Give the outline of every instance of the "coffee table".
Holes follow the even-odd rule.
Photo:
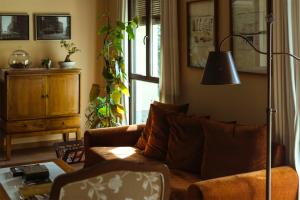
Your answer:
[[[12,177],[11,173],[10,172],[10,167],[14,167],[12,166],[7,166],[9,167],[0,168],[0,200],[19,200],[19,195],[18,191],[20,186],[22,186],[22,181],[21,177]],[[21,163],[13,166],[25,165],[30,164],[41,164],[46,165],[46,166],[49,170],[50,175],[50,179],[53,181],[58,175],[71,172],[75,170],[69,165],[63,161],[58,159],[53,159],[55,160],[38,161],[29,163]]]

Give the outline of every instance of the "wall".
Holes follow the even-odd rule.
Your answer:
[[[72,59],[77,62],[78,67],[82,68],[81,97],[82,102],[81,109],[81,123],[82,133],[84,130],[84,122],[85,120],[84,113],[88,100],[88,96],[91,85],[95,82],[100,82],[102,61],[97,59],[101,43],[96,33],[99,26],[104,21],[97,17],[107,11],[107,0],[90,0],[86,1],[80,0],[28,0],[24,1],[16,0],[0,0],[0,12],[9,13],[28,13],[30,16],[30,41],[0,41],[0,67],[6,67],[9,56],[12,51],[20,48],[25,50],[31,54],[33,62],[33,67],[39,67],[42,58],[49,57],[56,63],[63,60],[66,54],[64,50],[60,48],[59,41],[35,41],[33,38],[34,33],[33,28],[33,13],[70,13],[72,16],[72,40],[82,51],[72,57]],[[13,143],[32,142],[51,139],[56,139],[59,137],[34,137],[36,138],[20,139],[15,139]]]
[[[246,123],[264,123],[266,118],[265,117],[267,94],[267,81],[265,75],[250,74],[244,73],[239,73],[242,84],[237,86],[209,86],[201,85],[200,82],[202,76],[203,70],[199,69],[191,68],[187,66],[187,40],[186,29],[187,31],[186,22],[186,2],[189,0],[179,0],[179,13],[178,17],[179,23],[179,30],[183,30],[180,34],[180,44],[181,54],[180,58],[181,70],[181,95],[180,102],[190,102],[190,113],[207,114],[215,119],[228,121],[235,120]],[[219,8],[218,17],[219,31],[218,35],[219,41],[230,33],[230,23],[229,0],[220,0],[218,10]],[[224,49],[228,49],[229,45],[227,43]]]

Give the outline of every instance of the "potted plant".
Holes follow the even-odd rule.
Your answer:
[[[125,68],[123,49],[122,42],[125,38],[125,32],[127,32],[129,40],[133,40],[135,36],[134,34],[135,30],[138,26],[138,17],[135,17],[132,21],[126,22],[116,21],[116,24],[111,24],[109,17],[107,16],[107,24],[103,26],[99,29],[98,34],[104,36],[103,47],[101,50],[101,55],[104,60],[104,64],[102,72],[102,75],[106,83],[104,96],[100,96],[100,85],[94,84],[90,92],[89,104],[85,114],[86,114],[86,127],[91,128],[106,127],[117,126],[121,124],[125,113],[125,107],[121,103],[122,94],[123,95],[129,96],[129,91],[126,85],[127,80],[127,76]]]
[[[42,59],[41,65],[43,66],[41,67],[44,67],[48,69],[50,69],[52,64],[52,60],[49,58],[44,58],[46,59]]]
[[[59,64],[62,68],[71,68],[75,66],[76,62],[70,60],[71,55],[75,54],[76,52],[80,51],[80,49],[76,47],[74,43],[70,41],[68,42],[64,40],[61,40],[60,42],[60,46],[66,50],[67,52],[67,54],[64,61],[60,61]]]

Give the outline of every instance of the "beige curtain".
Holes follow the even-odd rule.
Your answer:
[[[299,173],[299,158],[300,154],[299,147],[299,114],[300,88],[299,81],[300,75],[299,62],[288,56],[274,56],[274,72],[273,76],[274,92],[274,106],[277,111],[275,115],[274,139],[275,141],[285,145],[287,158],[288,162],[295,167]],[[274,0],[274,52],[288,52],[299,56],[300,42],[299,44],[300,30],[300,26],[299,22],[300,18],[299,14],[300,10],[299,4],[299,0]]]
[[[180,86],[179,81],[179,58],[178,35],[177,0],[161,0],[161,32],[162,44],[161,61],[162,65],[161,67],[160,90],[160,101],[170,103],[175,103],[177,98],[179,95]]]

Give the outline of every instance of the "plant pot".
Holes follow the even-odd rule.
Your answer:
[[[76,64],[76,62],[71,62],[73,61],[69,62],[61,62],[63,61],[59,62],[60,67],[63,68],[74,68]]]

